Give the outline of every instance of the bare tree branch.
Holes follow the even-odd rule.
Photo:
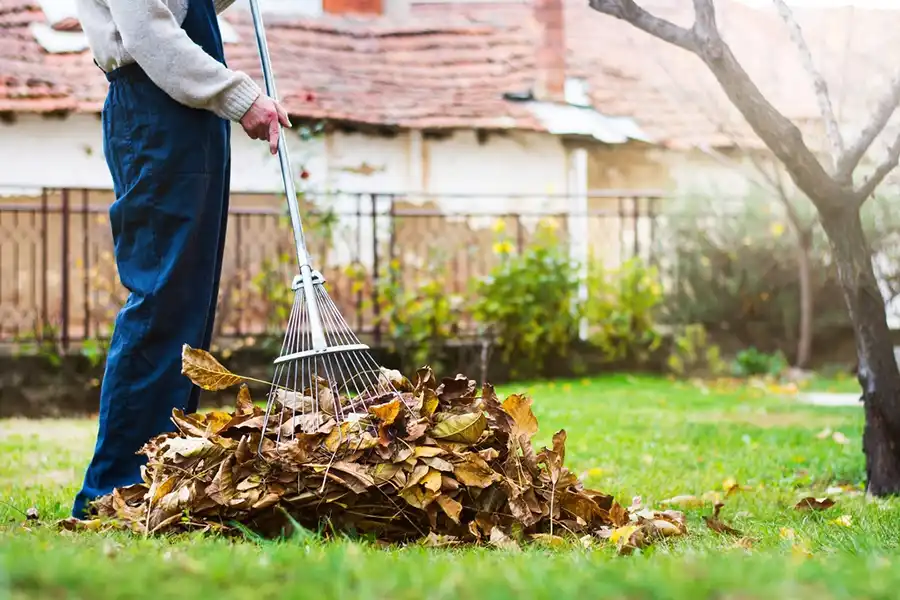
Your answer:
[[[728,98],[740,112],[753,130],[787,168],[796,185],[810,198],[820,202],[838,202],[842,190],[824,169],[815,156],[806,145],[797,126],[779,112],[763,95],[737,60],[716,27],[715,9],[711,0],[693,0],[697,19],[691,30],[686,30],[652,15],[635,4],[634,0],[589,0],[591,7],[600,12],[621,19],[658,38],[675,44],[695,54],[708,66]]]
[[[784,0],[773,0],[783,21],[789,29],[791,39],[797,48],[805,69],[813,80],[813,84],[821,115],[824,121],[826,131],[831,147],[832,168],[836,171],[838,163],[844,151],[844,144],[832,104],[827,84],[821,73],[816,69],[810,49],[805,40],[800,27],[791,10]]]
[[[861,204],[870,197],[877,187],[894,168],[898,166],[898,162],[900,162],[900,135],[889,148],[887,157],[878,166],[875,170],[863,183],[855,193],[858,202]]]
[[[664,19],[659,18],[644,10],[632,0],[589,0],[590,7],[599,12],[627,22],[633,26],[662,40],[675,45],[691,52],[695,52],[696,46],[696,40],[692,31],[678,26]]]
[[[719,39],[719,34],[716,22],[715,9],[712,0],[693,0],[695,15],[695,24],[693,29],[700,39],[706,40],[713,38]]]
[[[880,101],[874,111],[868,123],[862,130],[857,139],[853,141],[840,158],[837,165],[836,174],[838,181],[849,185],[852,181],[852,174],[869,148],[882,130],[884,129],[900,102],[900,72],[899,70],[892,80],[889,91]]]

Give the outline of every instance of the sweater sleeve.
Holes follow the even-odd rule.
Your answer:
[[[175,100],[190,107],[209,110],[221,117],[233,121],[239,121],[261,93],[259,86],[246,74],[230,70],[212,57],[189,38],[163,0],[107,0],[111,15],[120,33],[125,50],[141,67],[152,81]]]

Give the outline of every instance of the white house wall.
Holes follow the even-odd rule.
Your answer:
[[[338,132],[304,143],[296,134],[288,133],[289,149],[296,174],[305,169],[311,174],[307,180],[296,179],[301,188],[308,187],[325,204],[339,213],[372,212],[371,200],[367,195],[360,200],[359,194],[386,194],[377,201],[376,210],[387,212],[391,194],[402,195],[401,203],[460,213],[504,213],[554,209],[565,210],[564,199],[552,200],[545,196],[567,193],[567,153],[561,141],[552,135],[516,132],[501,136],[491,135],[481,144],[474,132],[462,131],[448,137],[424,138],[420,132],[404,132],[392,137]],[[0,124],[0,198],[12,196],[17,200],[40,193],[40,188],[82,188],[110,190],[111,182],[103,154],[100,119],[92,115],[76,115],[64,118],[19,115],[13,122]],[[235,125],[232,146],[232,192],[236,195],[233,206],[281,208],[283,188],[278,159],[270,155],[266,144],[249,138]],[[335,248],[329,262],[347,263],[360,245],[364,252],[356,258],[365,263],[371,262],[372,221],[352,215],[339,218]],[[377,219],[377,234],[381,240],[389,234],[389,219]],[[469,219],[469,226],[490,228],[493,217]],[[109,202],[109,194],[95,194],[91,203]]]
[[[507,136],[490,136],[486,144],[480,144],[473,132],[464,131],[442,139],[415,139],[422,134],[405,132],[392,137],[337,132],[310,142],[302,142],[297,135],[288,134],[290,155],[296,171],[305,166],[311,175],[306,183],[312,189],[384,193],[426,192],[434,199],[443,194],[467,195],[471,200],[455,197],[448,208],[466,211],[486,208],[485,198],[492,195],[489,208],[502,210],[523,209],[520,199],[507,205],[495,196],[526,194],[564,194],[566,190],[566,151],[557,137],[534,133],[512,133]],[[65,118],[50,118],[26,115],[0,125],[0,189],[54,187],[111,189],[111,181],[103,155],[100,120],[94,115],[77,115]],[[278,160],[269,154],[267,145],[244,135],[238,125],[233,128],[232,190],[236,193],[255,194],[282,193],[282,185]]]

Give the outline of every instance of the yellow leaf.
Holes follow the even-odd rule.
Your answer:
[[[735,478],[732,477],[725,480],[722,485],[726,495],[734,490],[739,486]]]
[[[703,501],[695,496],[693,495],[680,495],[661,501],[661,504],[686,508],[695,508],[703,505]]]
[[[829,522],[830,523],[848,528],[852,527],[852,515],[843,515]]]
[[[430,457],[435,457],[445,453],[443,449],[437,447],[431,446],[416,446],[413,453],[413,457],[417,458]]]
[[[780,538],[788,540],[794,540],[796,536],[795,531],[790,528],[784,528],[784,527],[780,529]]]
[[[421,485],[426,488],[434,492],[440,491],[442,483],[442,479],[441,472],[433,468],[428,471],[426,476],[421,481]]]
[[[194,383],[201,388],[208,391],[216,391],[226,389],[242,382],[243,378],[231,372],[218,362],[212,355],[205,351],[191,348],[188,344],[184,344],[182,354],[182,374],[187,376]]]
[[[638,529],[638,526],[634,525],[625,525],[625,526],[617,528],[613,531],[610,537],[610,542],[618,544],[620,539],[627,539],[632,533]]]
[[[387,403],[369,407],[369,412],[384,423],[385,425],[389,425],[393,423],[399,414],[401,405],[399,398],[395,398]]]
[[[538,432],[538,423],[531,409],[532,399],[517,393],[506,398],[502,404],[502,409],[512,417],[520,433],[526,434],[529,438]]]
[[[454,414],[440,413],[435,415],[435,424],[429,433],[433,438],[446,441],[472,444],[478,441],[487,426],[487,421],[483,412],[476,413]]]

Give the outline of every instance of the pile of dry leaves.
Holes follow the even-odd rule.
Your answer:
[[[681,512],[627,509],[606,494],[584,488],[576,476],[564,467],[566,434],[563,429],[552,437],[552,448],[533,449],[532,438],[539,429],[528,397],[512,394],[501,402],[489,384],[477,391],[475,382],[462,375],[439,381],[428,367],[418,370],[413,382],[396,372],[386,372],[403,397],[368,407],[368,413],[338,425],[332,418],[309,433],[287,408],[279,442],[278,430],[262,432],[266,413],[252,402],[247,384],[206,353],[185,347],[182,371],[205,390],[240,386],[234,412],[172,413],[178,432],[155,437],[141,451],[149,458],[142,484],[116,490],[96,503],[99,521],[149,534],[197,529],[228,529],[234,521],[264,535],[275,535],[291,527],[292,520],[307,528],[366,534],[390,543],[426,539],[434,543],[490,543],[501,546],[534,540],[555,541],[572,536],[584,540],[611,538],[623,554],[661,537],[687,533]]]

